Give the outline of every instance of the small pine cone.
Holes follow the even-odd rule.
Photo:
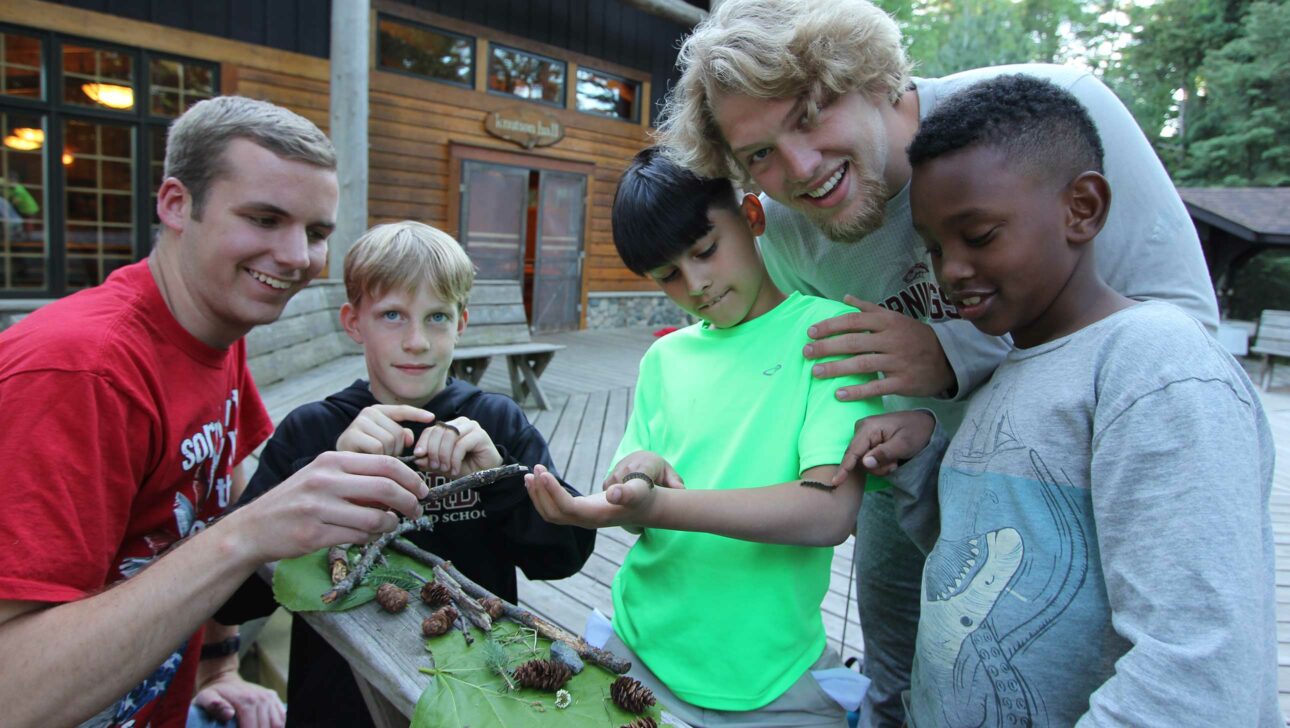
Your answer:
[[[625,724],[620,728],[658,728],[658,724],[653,717],[646,716],[642,716],[627,724]]]
[[[423,620],[422,627],[423,634],[427,637],[439,636],[447,633],[453,626],[459,615],[458,611],[452,606],[444,606]]]
[[[447,587],[437,582],[431,581],[424,583],[420,592],[421,599],[427,604],[433,607],[439,607],[451,604],[451,595]]]
[[[383,583],[378,588],[376,596],[377,601],[388,613],[397,613],[403,611],[407,606],[409,602],[409,595],[407,591],[391,583]]]
[[[561,663],[545,659],[534,659],[519,665],[514,672],[514,677],[522,686],[547,691],[554,691],[564,686],[572,675],[571,669]]]
[[[492,620],[497,620],[502,617],[504,610],[504,606],[502,600],[496,597],[489,597],[481,600],[480,604],[489,615]]]
[[[642,713],[656,702],[655,696],[651,690],[633,678],[624,675],[617,678],[611,686],[610,694],[615,704],[624,710],[638,714]]]

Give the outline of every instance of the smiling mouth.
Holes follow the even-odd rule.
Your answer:
[[[435,366],[431,364],[413,365],[415,364],[407,364],[403,365],[394,365],[395,368],[405,372],[420,373],[431,369]]]
[[[290,288],[293,284],[293,282],[271,276],[262,272],[249,268],[244,268],[254,279],[271,287],[278,290],[285,290]]]
[[[848,163],[844,162],[827,180],[816,188],[805,193],[805,196],[814,199],[819,199],[824,197],[834,190],[834,189],[843,178],[848,168]]]
[[[697,310],[701,311],[712,307],[720,303],[728,294],[729,290],[714,298],[710,299],[699,305]]]

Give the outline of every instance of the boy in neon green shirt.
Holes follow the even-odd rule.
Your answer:
[[[770,280],[754,242],[764,228],[764,215],[755,195],[738,200],[729,180],[701,179],[673,165],[652,148],[639,153],[620,181],[613,212],[614,241],[627,267],[654,280],[675,303],[704,321],[660,339],[642,359],[634,409],[602,493],[572,500],[540,466],[526,481],[538,510],[549,521],[591,527],[619,525],[644,529],[613,582],[614,638],[605,646],[634,659],[631,674],[661,693],[663,703],[692,725],[845,725],[845,708],[820,689],[815,674],[841,664],[827,644],[819,607],[829,587],[832,548],[850,535],[865,487],[864,479],[849,477],[836,487],[831,484],[857,421],[882,411],[877,401],[838,401],[835,388],[865,381],[818,381],[801,353],[810,323],[849,311],[846,305],[795,293],[786,297]],[[868,488],[886,485],[871,477]]]

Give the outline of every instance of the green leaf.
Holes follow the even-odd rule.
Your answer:
[[[316,611],[343,611],[367,603],[375,598],[375,587],[378,583],[360,585],[344,598],[330,604],[324,604],[321,600],[321,595],[332,588],[326,548],[316,552],[292,559],[280,561],[274,573],[273,587],[274,595],[279,604],[293,612]],[[400,571],[411,569],[427,578],[431,578],[430,568],[406,556],[387,550],[384,554],[388,563],[388,568]]]
[[[417,703],[412,720],[412,728],[439,726],[498,726],[504,728],[571,728],[575,727],[616,728],[637,717],[618,708],[609,697],[609,688],[617,676],[590,663],[564,687],[572,695],[572,704],[566,709],[555,708],[555,694],[524,688],[508,693],[504,680],[489,669],[485,659],[487,634],[472,628],[475,643],[468,648],[458,632],[427,640],[427,648],[433,654],[434,669],[424,670],[434,676]],[[520,660],[549,656],[549,642],[504,619],[493,628],[492,637]],[[646,713],[659,719],[659,706],[655,705]]]

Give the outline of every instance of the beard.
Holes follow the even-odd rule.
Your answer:
[[[885,207],[889,196],[887,186],[881,178],[864,174],[858,174],[854,164],[851,168],[853,189],[852,194],[857,196],[856,208],[844,216],[821,222],[817,225],[826,237],[835,242],[844,243],[856,243],[882,226],[885,218]]]

